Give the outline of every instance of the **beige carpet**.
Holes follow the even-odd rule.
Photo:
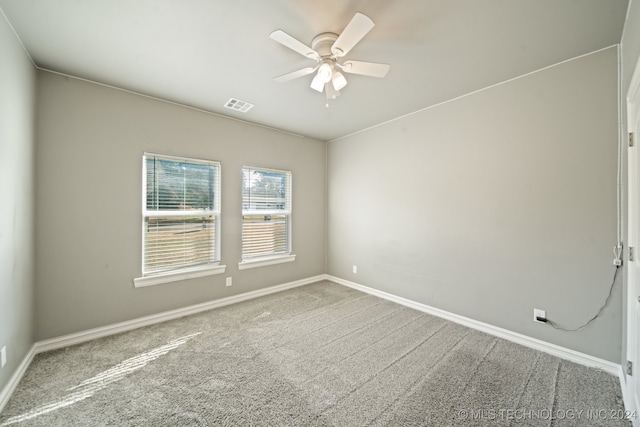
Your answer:
[[[623,410],[618,379],[601,371],[580,366],[468,328],[336,284],[322,282],[64,349],[38,355],[0,417],[0,426],[239,426],[403,426],[416,425],[629,426],[630,422],[618,419]]]

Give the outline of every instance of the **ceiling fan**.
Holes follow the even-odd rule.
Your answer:
[[[321,33],[314,37],[310,48],[282,30],[273,31],[268,37],[308,58],[315,60],[318,64],[314,67],[308,67],[273,78],[279,82],[285,82],[317,72],[312,81],[310,87],[321,93],[325,91],[327,99],[334,99],[340,94],[340,90],[346,86],[347,80],[341,72],[383,78],[391,67],[387,64],[349,60],[343,61],[342,58],[376,25],[367,15],[357,12],[340,35],[329,32]]]

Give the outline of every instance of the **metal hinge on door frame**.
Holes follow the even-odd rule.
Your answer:
[[[629,361],[627,361],[627,366],[626,371],[627,375],[632,376],[633,374],[633,362]]]
[[[629,147],[633,147],[634,145],[634,134],[633,132],[629,132],[628,135],[628,145]]]
[[[628,253],[629,261],[634,261],[634,251],[635,253],[634,247],[629,247]]]

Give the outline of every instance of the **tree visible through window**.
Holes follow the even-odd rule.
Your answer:
[[[143,164],[144,171],[143,236],[143,275],[151,275],[165,272],[205,266],[220,261],[219,250],[220,182],[220,166],[218,162],[149,154],[145,154]]]
[[[242,261],[259,257],[291,254],[291,172],[278,170],[248,167],[243,167],[242,210],[243,219],[242,230]]]

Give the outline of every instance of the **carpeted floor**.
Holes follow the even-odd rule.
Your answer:
[[[0,425],[31,426],[332,426],[484,425],[563,426],[631,425],[618,417],[624,411],[618,379],[606,373],[585,367],[335,284],[323,282],[36,356],[19,387],[0,416]]]

